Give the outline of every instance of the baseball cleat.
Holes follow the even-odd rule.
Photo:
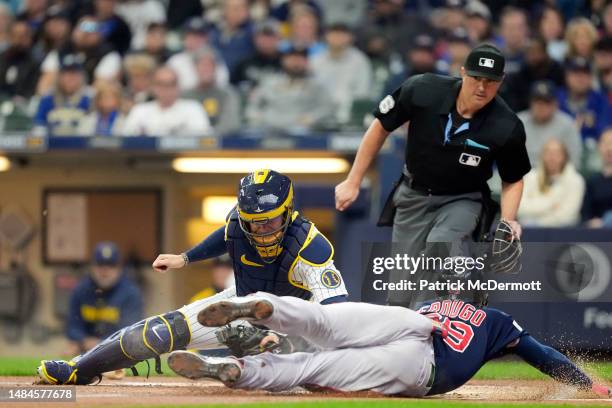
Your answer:
[[[250,320],[259,320],[267,318],[273,313],[273,307],[272,303],[265,299],[254,299],[248,297],[244,298],[221,301],[210,305],[199,312],[198,321],[201,325],[209,327],[217,327],[225,325],[237,319]]]
[[[591,388],[594,393],[598,395],[603,397],[612,398],[612,389],[602,384],[593,384],[592,388]]]
[[[54,385],[73,384],[78,384],[76,375],[77,371],[74,362],[69,362],[62,360],[42,360],[40,365],[37,369],[38,375],[43,383]]]
[[[195,353],[187,351],[173,351],[169,356],[167,360],[168,366],[178,375],[192,379],[210,378],[219,380],[229,387],[232,387],[240,377],[242,370],[241,364],[237,359],[230,357],[205,357]]]

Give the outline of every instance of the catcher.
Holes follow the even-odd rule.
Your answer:
[[[318,231],[314,224],[294,211],[293,185],[288,177],[272,170],[257,170],[242,178],[239,185],[237,205],[227,216],[225,226],[217,230],[195,247],[181,255],[159,254],[152,267],[159,272],[183,267],[189,263],[220,256],[227,251],[232,259],[236,285],[211,297],[197,301],[174,311],[150,317],[114,333],[88,352],[69,361],[42,361],[38,373],[43,382],[51,384],[90,384],[103,373],[123,368],[133,368],[136,363],[153,358],[156,362],[156,372],[162,372],[159,355],[177,350],[218,348],[223,345],[228,346],[234,355],[254,354],[267,350],[277,353],[294,351],[296,342],[281,334],[277,334],[245,324],[217,329],[200,325],[196,317],[200,310],[217,301],[262,291],[282,296],[291,296],[324,304],[346,301],[348,294],[341,276],[333,261],[333,247],[326,237]]]
[[[324,306],[289,297],[279,297],[265,293],[258,293],[251,296],[218,302],[208,306],[199,313],[198,321],[205,326],[222,326],[236,319],[250,319],[259,324],[294,335],[302,336],[326,350],[309,353],[278,354],[266,353],[240,359],[204,357],[185,351],[177,351],[170,354],[168,364],[178,374],[194,379],[206,377],[220,380],[228,387],[280,391],[300,386],[348,391],[373,390],[384,394],[418,397],[440,394],[456,389],[468,381],[487,361],[508,354],[515,354],[544,373],[559,381],[609,398],[612,392],[607,386],[595,383],[563,354],[538,342],[507,314],[494,308],[480,307],[458,300],[439,300],[424,306],[417,312],[398,306],[384,306],[362,303],[344,303]]]

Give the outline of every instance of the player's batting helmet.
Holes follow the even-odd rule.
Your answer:
[[[270,263],[274,261],[280,253],[282,240],[292,218],[294,203],[293,187],[290,178],[270,169],[262,169],[253,172],[241,179],[239,187],[237,210],[241,229],[264,261]]]
[[[489,265],[492,272],[499,273],[520,273],[522,266],[520,260],[522,252],[522,246],[520,241],[514,234],[511,226],[506,221],[501,220],[498,225],[493,238],[491,255]]]

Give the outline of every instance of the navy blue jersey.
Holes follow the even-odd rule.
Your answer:
[[[81,341],[86,337],[94,337],[103,338],[124,327],[141,320],[143,316],[143,299],[139,288],[126,276],[122,276],[115,286],[108,290],[100,290],[90,276],[86,276],[77,285],[71,295],[68,319],[66,329],[66,334],[69,339],[75,341]]]
[[[502,354],[507,345],[527,333],[508,314],[493,308],[479,308],[471,304],[458,300],[444,300],[430,303],[421,307],[418,312],[431,318],[446,322],[449,332],[448,337],[434,336],[433,340],[436,369],[434,383],[428,395],[433,395],[447,392],[456,389],[471,379],[486,362]]]

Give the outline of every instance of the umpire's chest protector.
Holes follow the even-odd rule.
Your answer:
[[[262,261],[257,252],[251,245],[240,227],[237,214],[234,210],[228,219],[226,227],[226,242],[228,253],[232,259],[234,271],[236,290],[238,296],[244,296],[258,291],[262,291],[281,296],[292,296],[308,300],[312,296],[309,291],[293,285],[289,280],[289,276],[301,249],[306,242],[312,223],[299,215],[292,221],[285,234],[282,244],[282,251],[273,263],[266,263]]]

